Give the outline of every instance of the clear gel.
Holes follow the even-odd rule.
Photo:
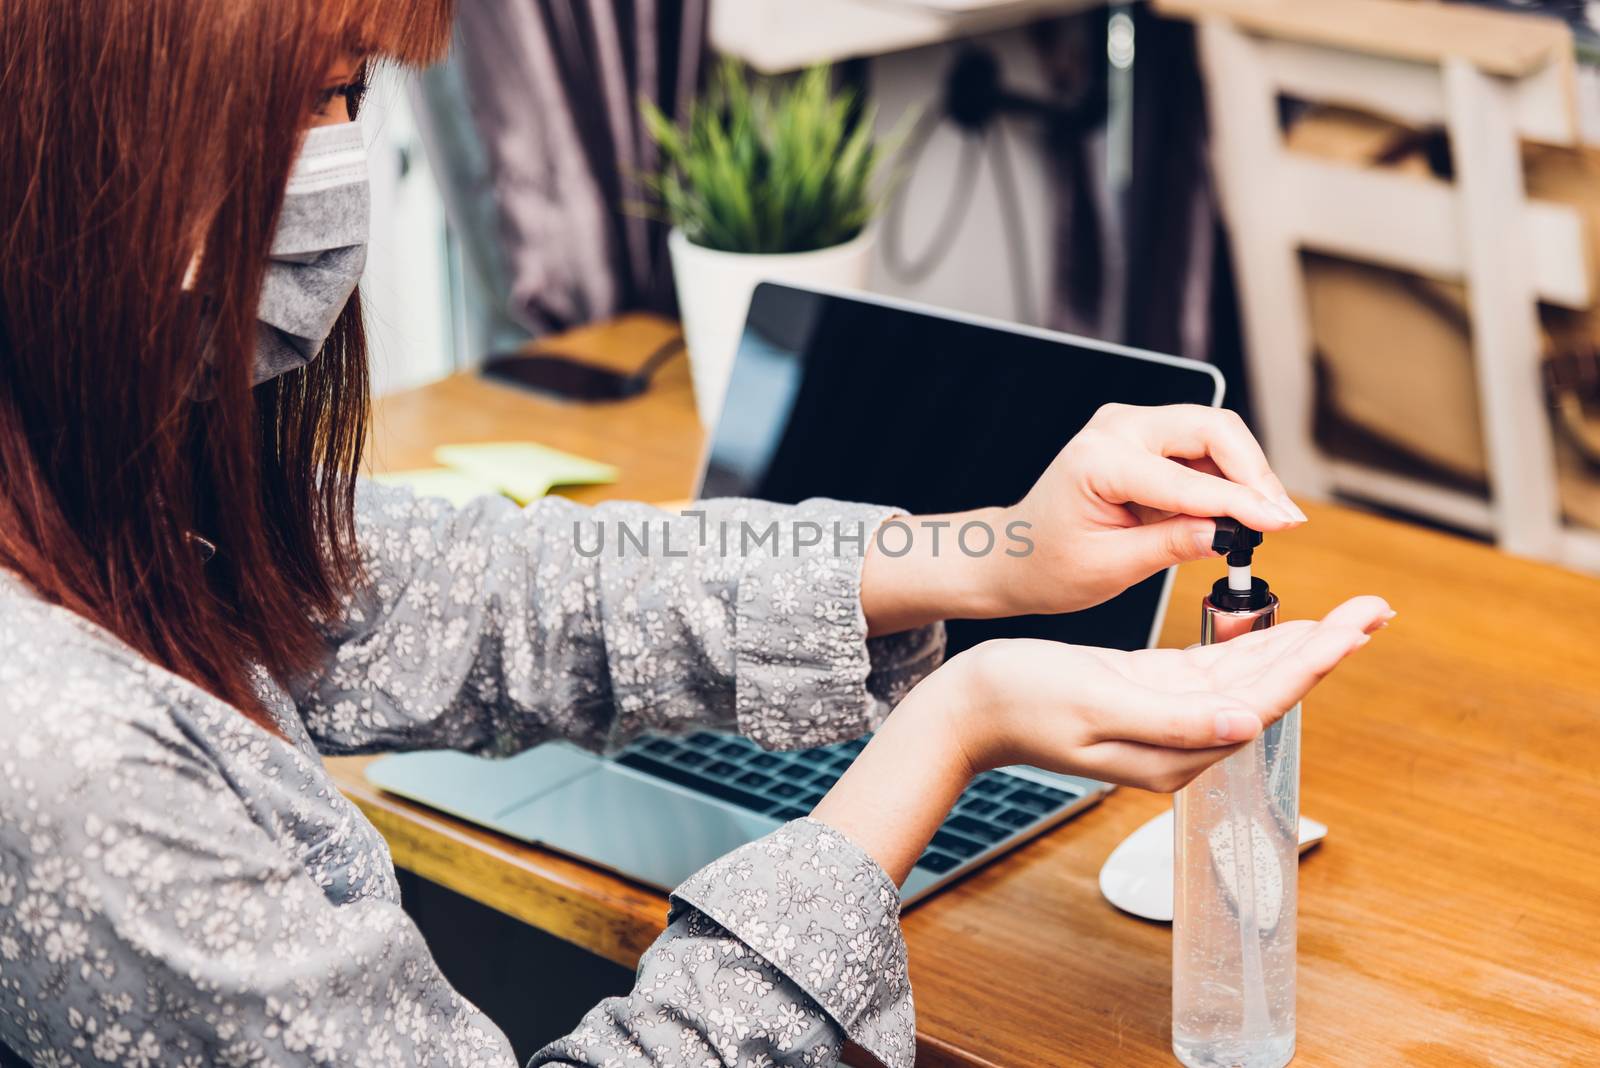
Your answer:
[[[1296,943],[1301,712],[1297,706],[1244,749],[1214,766],[1178,794],[1175,800],[1175,865],[1173,949],[1173,1050],[1179,1060],[1192,1068],[1280,1068],[1292,1059],[1295,1047]],[[1277,603],[1273,597],[1271,608],[1258,617],[1214,611],[1208,601],[1204,632],[1207,641],[1222,640],[1272,623]]]
[[[1292,1059],[1295,1043],[1296,943],[1298,846],[1298,765],[1301,714],[1297,707],[1243,750],[1212,768],[1179,794],[1176,801],[1173,999],[1173,1051],[1189,1068],[1280,1068]]]

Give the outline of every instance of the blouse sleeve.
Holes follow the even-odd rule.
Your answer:
[[[872,859],[831,827],[808,819],[797,821],[718,860],[689,879],[674,893],[669,928],[642,959],[635,988],[626,996],[608,999],[589,1012],[574,1033],[544,1048],[529,1064],[597,1066],[635,1063],[686,1066],[835,1066],[847,1037],[890,1068],[912,1068],[915,1057],[915,1026],[896,886]]]
[[[705,502],[680,515],[624,502],[587,508],[553,497],[521,509],[503,498],[484,498],[460,508],[393,488],[363,485],[357,511],[368,580],[340,619],[327,626],[329,653],[324,667],[293,687],[307,727],[320,749],[333,754],[442,747],[502,756],[557,737],[597,749],[615,748],[643,730],[677,732],[694,725],[736,731],[770,747],[809,747],[863,734],[943,656],[942,625],[869,641],[860,602],[861,569],[868,543],[892,509],[819,500],[792,507],[740,500]]]

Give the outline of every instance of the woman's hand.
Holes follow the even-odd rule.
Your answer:
[[[1036,548],[1028,558],[996,558],[996,582],[1005,592],[1009,614],[1076,611],[1099,604],[1149,576],[1175,564],[1210,556],[1216,516],[1230,516],[1259,531],[1283,531],[1306,521],[1306,516],[1289,498],[1245,423],[1232,411],[1192,405],[1141,407],[1106,405],[1065,448],[1022,502],[1008,512],[1007,522],[1027,522]]]
[[[1300,701],[1312,687],[1394,616],[1378,597],[1360,597],[1344,603],[1319,622],[1292,622],[1216,645],[1185,650],[1114,651],[1027,640],[989,642],[962,653],[925,680],[900,705],[814,813],[869,851],[897,881],[903,880],[952,805],[975,773],[1017,762],[1163,792],[1175,791],[1253,738]]]
[[[872,633],[890,633],[945,618],[983,618],[1080,610],[1102,602],[1168,566],[1209,556],[1215,516],[1232,516],[1254,529],[1276,533],[1305,521],[1305,514],[1290,500],[1245,424],[1233,412],[1192,405],[1153,407],[1107,406],[1069,443],[1022,502],[1013,507],[903,520],[911,535],[894,538],[895,552],[907,541],[907,551],[891,557],[875,542],[863,573],[862,600]]]
[[[962,743],[974,772],[1012,764],[1027,764],[1162,792],[1175,791],[1280,718],[1345,657],[1364,645],[1394,614],[1378,597],[1360,597],[1344,603],[1319,622],[1294,621],[1215,645],[1180,650],[1117,651],[1034,640],[992,641],[961,655],[974,661],[967,671],[968,712]]]

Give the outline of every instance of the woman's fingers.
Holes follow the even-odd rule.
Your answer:
[[[1344,603],[1319,622],[1294,621],[1221,644],[1178,654],[1182,662],[1158,659],[1161,654],[1134,654],[1116,682],[1087,695],[1088,728],[1096,741],[1128,741],[1161,748],[1191,750],[1247,742],[1301,699],[1313,686],[1393,615],[1382,598],[1362,597]],[[1198,688],[1207,681],[1217,684],[1219,690]]]
[[[1277,656],[1259,665],[1256,670],[1246,673],[1247,682],[1227,689],[1226,693],[1257,713],[1265,725],[1275,722],[1347,656],[1370,640],[1370,635],[1393,617],[1393,613],[1381,598],[1367,596],[1351,599],[1332,611],[1307,634]]]
[[[1374,595],[1362,595],[1347,600],[1326,614],[1319,624],[1353,626],[1368,634],[1374,633],[1397,615],[1385,599]]]
[[[1248,678],[1252,669],[1262,667],[1293,649],[1321,626],[1352,625],[1372,634],[1394,616],[1386,602],[1375,596],[1361,596],[1342,603],[1320,620],[1291,620],[1220,643],[1187,650],[1183,653],[1202,669],[1219,671],[1223,679],[1236,680]]]
[[[1085,703],[1092,710],[1086,721],[1093,741],[1127,741],[1168,749],[1204,749],[1247,742],[1261,732],[1261,718],[1248,706],[1232,696],[1203,691],[1170,692],[1124,683],[1119,679],[1113,686],[1102,688]]]
[[[1318,622],[1292,622],[1204,649],[1124,653],[1022,640],[992,642],[979,647],[977,693],[995,698],[979,703],[988,710],[979,720],[995,736],[993,748],[1009,762],[1033,763],[1157,790],[1177,790],[1209,765],[1257,737],[1395,614],[1381,598],[1368,596],[1346,601]]]
[[[1115,548],[1107,553],[1119,575],[1147,576],[1179,563],[1215,557],[1211,545],[1215,532],[1215,520],[1189,515],[1179,515],[1154,521],[1146,520],[1138,526],[1101,534]]]
[[[1208,457],[1188,458],[1181,458],[1173,457],[1184,466],[1201,473],[1221,477],[1225,477],[1220,467]]]
[[[1089,477],[1092,488],[1104,499],[1117,505],[1140,505],[1161,511],[1197,517],[1230,516],[1257,530],[1281,531],[1302,521],[1300,514],[1272,500],[1258,490],[1226,478],[1205,474],[1165,457],[1134,447],[1126,447],[1108,451]]]
[[[1112,741],[1098,743],[1086,748],[1076,763],[1080,773],[1111,782],[1169,794],[1181,789],[1209,767],[1239,750],[1240,744],[1202,749],[1176,750],[1129,741]]]
[[[1305,514],[1293,503],[1269,463],[1258,441],[1236,412],[1199,405],[1183,404],[1154,407],[1109,406],[1095,421],[1109,431],[1130,437],[1151,455],[1173,458],[1203,471],[1212,472],[1256,491],[1293,522],[1305,522]]]
[[[1316,620],[1291,620],[1263,630],[1254,631],[1226,641],[1189,650],[1185,653],[1198,666],[1209,669],[1226,663],[1229,677],[1239,677],[1251,667],[1262,665],[1296,645],[1319,625]]]
[[[1172,457],[1173,461],[1199,473],[1219,477],[1225,477],[1217,464],[1208,457],[1188,458]],[[1153,524],[1173,517],[1172,513],[1138,504],[1131,504],[1126,506],[1136,517],[1141,524]],[[1209,541],[1205,548],[1206,554],[1210,556]]]
[[[1137,418],[1137,430],[1145,446],[1154,454],[1191,460],[1210,459],[1226,478],[1253,488],[1303,521],[1305,517],[1290,500],[1283,485],[1272,470],[1260,445],[1241,418],[1232,411],[1196,405],[1172,405],[1159,408],[1144,409]]]

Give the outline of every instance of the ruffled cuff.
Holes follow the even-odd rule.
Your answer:
[[[672,895],[674,919],[691,906],[744,942],[810,997],[851,1040],[890,1068],[912,1068],[915,1057],[915,1020],[904,944],[899,925],[900,898],[897,888],[878,864],[834,828],[814,820],[803,818],[717,860],[686,880]]]
[[[942,623],[870,641],[861,602],[862,567],[872,538],[883,521],[902,513],[896,509],[818,499],[801,504],[786,525],[778,555],[741,578],[736,609],[736,712],[740,733],[769,748],[806,748],[858,737],[873,730],[903,694],[941,663],[946,640]]]

